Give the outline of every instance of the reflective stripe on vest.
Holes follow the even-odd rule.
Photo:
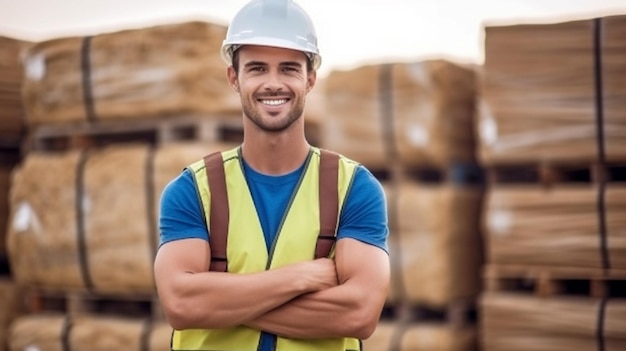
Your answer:
[[[227,247],[228,271],[235,273],[251,273],[276,268],[298,262],[313,259],[316,243],[320,228],[319,207],[319,175],[320,149],[311,148],[303,173],[289,203],[268,256],[263,233],[253,201],[244,176],[239,147],[222,153],[223,158],[230,218],[246,218],[247,220],[233,220],[228,222],[228,236]],[[204,330],[188,330],[174,331],[172,339],[172,350],[186,350],[255,351],[259,348],[260,331],[243,326],[232,328]],[[303,351],[324,350],[333,351],[360,350],[360,341],[350,338],[310,339],[308,340],[277,337],[276,351]],[[188,167],[194,174],[197,191],[204,210],[206,222],[210,224],[210,194],[204,161],[200,160]],[[357,164],[350,160],[340,156],[338,178],[339,211],[341,209],[346,195],[351,185]]]

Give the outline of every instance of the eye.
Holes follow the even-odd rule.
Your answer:
[[[296,67],[292,66],[283,66],[282,69],[283,72],[297,72],[300,70]]]
[[[266,70],[265,67],[261,66],[251,66],[249,69],[249,71],[254,72],[264,72]]]

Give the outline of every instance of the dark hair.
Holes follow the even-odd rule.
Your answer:
[[[235,50],[232,55],[232,65],[236,73],[240,72],[239,71],[239,50]],[[306,64],[307,73],[309,73],[313,71],[313,63],[311,58],[307,55],[305,55],[307,63]]]

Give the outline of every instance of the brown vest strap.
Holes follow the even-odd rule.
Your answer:
[[[226,272],[228,268],[227,256],[226,251],[227,245],[229,218],[229,208],[225,176],[224,166],[221,152],[216,152],[204,157],[209,189],[211,194],[210,201],[210,214],[209,223],[211,256],[210,271]]]
[[[328,257],[336,239],[336,230],[338,218],[338,204],[339,200],[338,193],[338,179],[339,155],[330,151],[320,149],[321,153],[320,158],[319,190],[320,222],[320,231],[317,241],[315,251],[315,258]]]

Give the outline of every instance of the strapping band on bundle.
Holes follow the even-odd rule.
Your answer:
[[[87,36],[83,38],[81,49],[81,70],[83,94],[83,100],[85,111],[86,120],[91,123],[96,122],[97,119],[95,111],[95,107],[93,95],[92,83],[91,60],[91,45],[93,37],[91,36]]]
[[[597,351],[606,351],[605,344],[605,338],[604,334],[605,324],[606,306],[609,298],[603,297],[600,301],[598,307],[597,320],[596,329]]]
[[[93,292],[94,286],[89,267],[88,253],[86,239],[85,208],[84,203],[85,189],[84,178],[85,168],[89,155],[89,151],[85,150],[80,153],[80,155],[76,170],[76,188],[75,209],[77,232],[77,245],[81,276],[86,289],[90,292]]]
[[[608,245],[607,235],[606,210],[606,159],[604,123],[604,105],[602,51],[603,44],[602,37],[602,29],[603,25],[601,17],[593,20],[593,33],[594,63],[595,107],[596,136],[598,164],[597,176],[598,188],[597,208],[599,237],[599,243],[602,268],[606,271],[611,269],[610,255]]]
[[[62,351],[71,351],[70,334],[73,324],[70,317],[66,315],[63,321],[61,332],[61,343]]]

